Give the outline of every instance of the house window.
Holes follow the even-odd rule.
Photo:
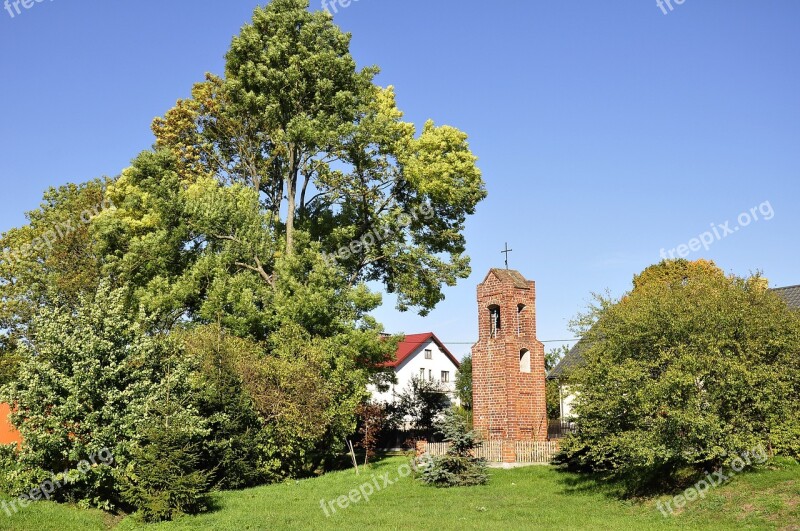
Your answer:
[[[428,371],[428,377],[429,381],[433,381],[432,375],[432,371],[430,368]]]
[[[496,305],[489,306],[490,320],[490,338],[496,338],[501,328],[500,307]]]
[[[531,373],[531,365],[530,350],[524,349],[520,351],[520,372],[525,373]]]
[[[427,349],[424,351],[425,355],[425,359],[429,360],[432,359],[432,351],[431,349]]]
[[[449,383],[450,379],[449,372],[447,371],[442,371],[441,374],[441,382],[444,383]]]
[[[521,336],[522,328],[522,313],[525,308],[525,304],[518,304],[517,323],[517,334]]]
[[[420,379],[423,380],[424,380],[425,376],[425,370],[426,369],[422,368],[420,370]]]

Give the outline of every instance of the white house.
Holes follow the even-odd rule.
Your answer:
[[[456,404],[457,400],[455,392],[455,380],[456,372],[460,366],[459,362],[432,332],[427,333],[406,335],[404,339],[398,346],[396,353],[395,360],[386,364],[394,369],[397,381],[385,392],[380,392],[372,385],[369,390],[372,394],[373,400],[377,402],[394,403],[398,394],[407,388],[412,377],[421,377],[427,380],[440,382],[446,388],[452,402]]]

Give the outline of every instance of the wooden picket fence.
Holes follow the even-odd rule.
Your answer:
[[[526,463],[545,464],[550,463],[559,450],[559,445],[558,441],[537,442],[538,441],[515,441],[516,462],[521,463]],[[481,443],[475,450],[475,456],[485,459],[489,462],[497,463],[502,462],[502,441],[491,441]],[[427,452],[433,456],[445,455],[450,443],[439,442],[441,443],[428,443],[426,447]]]
[[[482,458],[489,462],[502,462],[502,441],[488,441],[482,443],[476,448],[475,453],[476,457]]]
[[[438,456],[445,455],[449,446],[449,443],[442,442],[436,443],[432,443],[428,442],[426,446],[427,452],[432,456]]]
[[[544,442],[530,441],[519,441],[515,442],[516,458],[517,463],[550,463],[559,450],[559,445],[558,441],[548,441]]]

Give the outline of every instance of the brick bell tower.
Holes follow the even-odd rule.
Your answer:
[[[505,269],[492,269],[477,289],[479,340],[472,348],[473,378],[473,417],[475,429],[487,440],[519,441],[547,441],[547,426],[545,382],[544,345],[536,338],[535,282],[526,280],[518,271]]]

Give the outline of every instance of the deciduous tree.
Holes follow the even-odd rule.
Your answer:
[[[712,264],[668,261],[647,269],[635,279],[635,288],[616,302],[602,299],[594,312],[595,324],[583,339],[589,343],[583,354],[586,364],[571,375],[571,382],[580,392],[574,404],[581,428],[564,445],[571,462],[625,479],[633,491],[674,481],[680,474],[714,469],[762,443],[778,452],[798,456],[800,395],[800,316],[775,294],[765,289],[765,282],[758,276],[746,279],[726,275]]]

